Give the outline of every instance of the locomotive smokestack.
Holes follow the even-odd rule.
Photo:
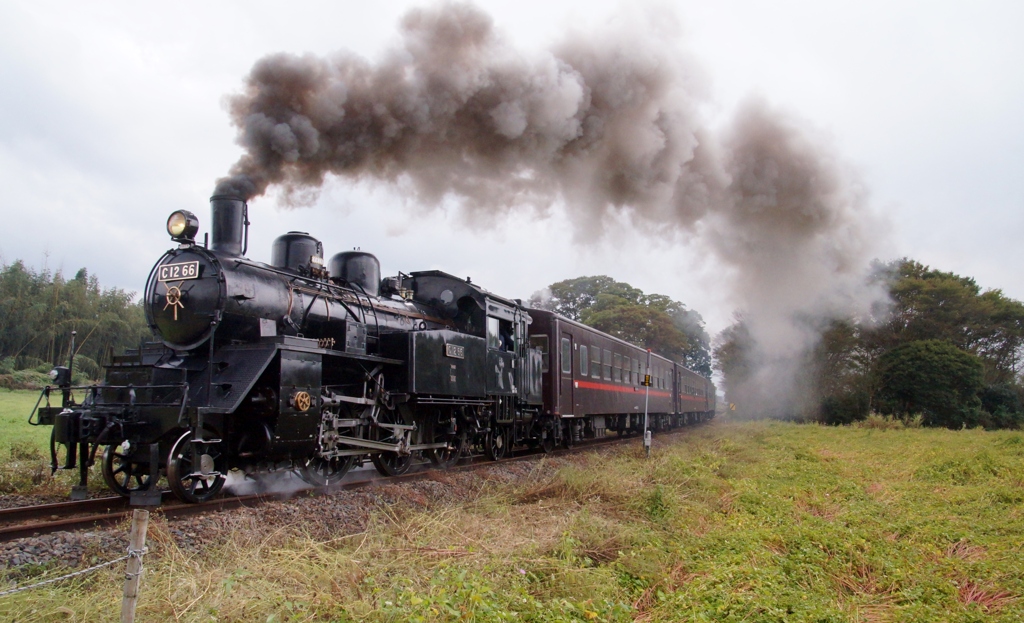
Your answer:
[[[215,195],[210,198],[212,219],[211,232],[211,249],[215,252],[230,256],[240,256],[246,252],[247,240],[247,205],[245,201],[237,196],[227,195]]]

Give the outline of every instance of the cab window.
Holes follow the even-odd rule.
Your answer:
[[[501,346],[501,341],[499,323],[498,318],[492,317],[487,317],[486,323],[487,327],[487,346],[491,349],[499,349]]]
[[[542,372],[549,372],[549,350],[548,335],[535,335],[530,337],[530,343],[531,347],[540,350],[542,354]]]

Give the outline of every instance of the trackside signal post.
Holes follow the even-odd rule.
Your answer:
[[[643,384],[646,388],[645,397],[644,426],[643,443],[646,454],[649,458],[651,450],[651,433],[648,426],[648,411],[650,388],[652,384],[651,373],[651,358],[652,356],[651,349],[647,349],[647,369],[644,377]]]

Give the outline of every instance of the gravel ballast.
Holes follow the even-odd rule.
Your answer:
[[[550,477],[566,460],[548,457],[488,466],[471,471],[435,472],[420,480],[401,482],[384,481],[364,488],[313,497],[301,493],[291,500],[266,502],[258,506],[171,519],[164,518],[157,509],[151,516],[151,538],[148,543],[150,555],[159,556],[168,536],[180,550],[199,555],[208,548],[223,542],[233,534],[243,532],[254,537],[274,535],[276,539],[301,536],[324,541],[365,531],[374,510],[384,507],[397,508],[427,509],[457,504],[474,496],[488,486],[518,484]],[[124,525],[84,532],[59,532],[0,544],[0,569],[5,569],[6,584],[55,567],[74,570],[123,556],[127,548],[129,527],[127,520]]]

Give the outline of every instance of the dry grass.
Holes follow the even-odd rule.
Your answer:
[[[161,519],[152,523],[139,620],[195,622],[588,621],[863,622],[1022,621],[1024,516],[1013,494],[1024,460],[1020,445],[1000,444],[1001,434],[896,428],[834,428],[755,423],[704,427],[659,446],[649,461],[637,448],[568,460],[540,461],[532,472],[491,471],[472,481],[453,473],[413,488],[393,484],[381,489],[363,530],[343,536],[321,516],[296,517],[297,523],[240,522],[230,536],[197,551],[180,546]],[[118,606],[121,576],[114,570],[68,585],[0,602],[0,621],[88,621],[108,619]]]
[[[984,559],[986,552],[984,548],[970,544],[966,539],[962,539],[946,548],[945,555],[950,558],[955,558],[969,562],[975,562]]]
[[[1008,605],[1014,602],[1017,598],[1008,591],[984,587],[970,580],[965,580],[958,586],[957,599],[963,606],[976,606],[985,612],[997,612]]]

